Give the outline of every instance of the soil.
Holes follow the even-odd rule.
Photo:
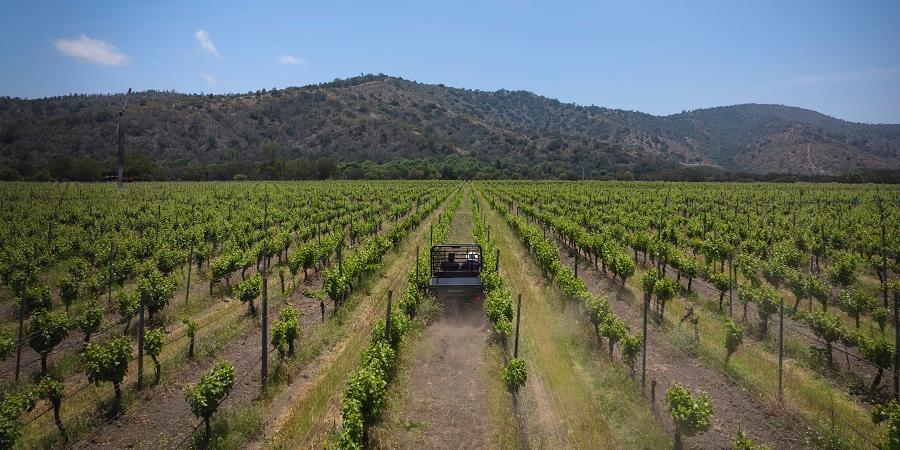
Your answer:
[[[414,244],[427,239],[428,225],[431,218],[436,218],[446,205],[442,205],[432,212],[430,218],[423,220],[398,247],[390,251],[385,257],[381,275],[364,294],[369,301],[362,302],[353,318],[348,319],[350,328],[346,337],[299,370],[285,389],[276,396],[268,410],[264,432],[254,441],[247,444],[245,448],[258,448],[271,446],[280,439],[279,432],[295,412],[295,408],[303,403],[309,393],[323,382],[330,369],[345,352],[363,350],[352,347],[349,342],[358,336],[363,335],[361,342],[368,342],[372,327],[377,319],[381,318],[384,294],[390,289],[399,292],[404,285],[409,262],[414,260]],[[322,448],[332,431],[340,420],[340,411],[344,383],[340,382],[338,393],[323,406],[321,412],[316,413],[317,422],[298,443],[274,445],[291,446],[299,448]],[[348,377],[353,373],[346,371],[340,376]]]
[[[429,448],[433,449],[488,448],[491,442],[491,429],[487,401],[488,377],[498,375],[487,370],[484,352],[491,340],[491,328],[481,308],[481,301],[438,297],[437,300],[443,310],[439,318],[425,329],[410,351],[412,355],[402,402],[392,415],[396,418],[379,442],[379,447],[405,449]],[[472,220],[466,196],[454,216],[448,242],[472,242]]]
[[[674,381],[690,388],[694,392],[702,392],[710,395],[715,412],[710,429],[704,434],[686,439],[685,444],[703,448],[730,448],[738,429],[743,430],[753,440],[780,448],[802,448],[805,444],[805,426],[778,410],[777,405],[761,404],[751,395],[720,372],[705,366],[699,361],[666,340],[666,336],[656,326],[648,325],[647,348],[648,388],[656,380],[654,411],[665,427],[674,433],[674,426],[666,411],[665,392]],[[591,269],[579,271],[579,276],[587,285],[590,292],[606,294],[612,300],[610,304],[615,314],[633,330],[642,330],[642,301],[619,283],[605,277],[591,265]],[[575,261],[568,251],[561,250],[560,255],[562,263],[571,267]],[[589,264],[582,260],[580,265],[583,270]]]

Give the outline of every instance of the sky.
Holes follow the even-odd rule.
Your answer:
[[[102,93],[152,89],[212,93],[243,92],[316,83],[367,73],[382,73],[428,83],[483,90],[520,89],[568,102],[633,110],[662,115],[700,108],[743,103],[775,103],[808,108],[854,122],[900,123],[900,1],[759,0],[677,1],[670,0],[568,1],[494,0],[348,2],[344,1],[84,1],[0,0],[0,96],[33,98],[72,93]]]

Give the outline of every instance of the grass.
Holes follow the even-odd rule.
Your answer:
[[[335,343],[323,365],[322,369],[293,401],[271,436],[267,436],[262,442],[262,446],[290,448],[322,446],[339,416],[339,408],[347,378],[358,365],[362,351],[369,342],[372,326],[386,306],[387,291],[392,290],[399,294],[406,281],[406,274],[415,253],[415,243],[422,241],[427,231],[430,218],[426,219],[394,250],[385,255],[383,272],[376,279],[372,276],[364,277],[363,284],[352,293],[341,310],[327,319],[325,324],[314,333],[311,347],[303,351],[285,372],[293,373],[295,367],[302,365],[318,356],[331,344]],[[261,409],[271,413],[270,408],[286,386],[289,376],[274,378],[267,395],[256,402]],[[443,208],[439,207],[429,217],[435,217]],[[229,437],[225,439],[245,443],[251,439],[243,441]],[[365,306],[361,311],[357,306]]]
[[[784,403],[788,407],[781,412],[786,415],[799,414],[797,418],[815,427],[830,419],[832,411],[838,419],[836,426],[836,431],[857,448],[872,446],[865,440],[878,441],[881,430],[871,422],[868,412],[852,398],[837,388],[822,375],[803,368],[796,362],[786,358],[784,365]],[[730,376],[737,383],[753,394],[763,403],[777,408],[777,379],[778,375],[777,358],[763,342],[746,339],[736,353],[725,364],[724,331],[722,324],[724,315],[705,308],[695,308],[693,312],[700,317],[699,328],[700,342],[690,345],[700,361],[706,365]],[[690,302],[682,297],[667,303],[665,325],[669,334],[680,327],[673,325],[685,314]],[[625,286],[634,298],[640,298],[641,289],[639,284],[645,270],[639,268]],[[684,339],[673,339],[672,342],[687,350]],[[735,311],[736,316],[742,315],[739,306]],[[853,429],[858,430],[867,437],[860,437]],[[639,309],[640,305],[635,302],[633,306]],[[791,347],[796,351],[795,343]]]
[[[558,421],[565,439],[576,448],[591,448],[602,442],[611,447],[638,448],[663,448],[671,446],[669,437],[656,420],[640,393],[638,385],[631,379],[623,366],[600,355],[603,351],[591,349],[590,338],[585,338],[584,326],[558,310],[564,302],[558,290],[544,285],[542,274],[513,233],[491,208],[482,207],[501,248],[501,272],[513,293],[523,293],[521,350],[529,368],[529,384],[535,378],[543,379],[552,397],[553,419]],[[540,438],[530,426],[529,438],[533,443]],[[528,411],[531,416],[538,412]]]

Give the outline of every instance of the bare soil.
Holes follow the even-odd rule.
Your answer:
[[[379,436],[378,446],[384,448],[415,449],[423,448],[442,449],[469,448],[488,448],[491,443],[491,425],[487,402],[489,381],[487,377],[499,376],[486,368],[485,348],[490,345],[491,333],[490,325],[482,310],[482,301],[473,299],[466,300],[438,297],[437,302],[442,306],[442,312],[436,321],[425,328],[410,350],[411,360],[398,410],[391,412],[391,419]],[[466,197],[454,215],[448,242],[472,242],[472,220]]]
[[[647,346],[648,389],[652,380],[656,381],[654,410],[665,427],[674,433],[674,426],[666,411],[665,392],[673,382],[681,383],[695,392],[705,392],[711,397],[715,413],[711,429],[704,434],[686,439],[685,444],[701,448],[730,448],[738,429],[742,429],[754,440],[780,448],[802,448],[805,444],[805,426],[788,417],[775,404],[760,404],[753,396],[720,372],[705,366],[698,360],[668,341],[664,333],[651,323],[648,327]],[[610,304],[615,314],[633,330],[642,330],[642,301],[620,283],[605,277],[591,265],[588,270],[580,270],[579,275],[592,292],[607,294],[611,300]],[[568,251],[560,250],[562,264],[573,266],[575,261]],[[582,260],[579,265],[583,269],[589,264]]]

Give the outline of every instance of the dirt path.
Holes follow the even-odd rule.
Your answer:
[[[407,449],[430,448],[434,449],[491,448],[491,422],[488,407],[488,387],[491,383],[489,377],[499,376],[489,370],[485,353],[491,337],[490,325],[481,309],[481,301],[464,302],[438,298],[444,309],[440,317],[425,329],[409,351],[412,355],[402,399],[397,411],[393,412],[384,432],[379,434],[379,447]],[[454,215],[448,242],[463,243],[472,241],[472,219],[467,196]]]
[[[292,378],[287,388],[276,395],[268,409],[264,431],[255,441],[245,444],[244,448],[278,447],[289,448],[322,448],[340,420],[340,411],[346,380],[358,364],[361,352],[369,341],[373,324],[383,314],[388,290],[399,292],[406,282],[406,274],[415,256],[416,246],[426,242],[430,222],[446,208],[449,198],[420,223],[395,249],[388,251],[383,260],[384,268],[363,290],[356,291],[350,296],[361,302],[351,316],[343,318],[340,325],[346,328],[342,333],[339,341],[331,344],[331,348],[322,352]]]

